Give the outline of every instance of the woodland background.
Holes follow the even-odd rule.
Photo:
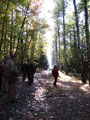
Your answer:
[[[46,31],[49,26],[46,20],[44,19],[39,18],[39,14],[41,11],[43,0],[1,0],[0,3],[0,57],[3,61],[4,60],[4,56],[12,54],[16,54],[19,65],[22,61],[30,59],[32,60],[36,60],[40,63],[40,67],[45,68],[48,66],[48,63],[46,55],[46,48],[47,44],[45,36]],[[77,0],[54,0],[55,6],[53,10],[53,18],[55,22],[55,26],[54,30],[53,39],[52,64],[57,64],[60,70],[65,72],[67,74],[71,72],[80,74],[82,78],[82,82],[86,83],[87,79],[88,80],[90,85],[90,34],[89,30],[90,22],[90,0],[81,0],[79,4],[76,4]],[[66,14],[68,6],[70,5],[70,2],[74,3],[73,4],[74,10],[72,14],[71,15],[67,14]],[[69,20],[67,22],[66,20],[67,16]],[[80,16],[82,15],[83,17]]]

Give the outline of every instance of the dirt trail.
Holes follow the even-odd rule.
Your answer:
[[[18,84],[17,94],[17,98],[18,102],[13,104],[7,104],[4,106],[3,107],[0,112],[0,120],[90,120],[90,88],[88,84],[83,84],[78,80],[74,77],[67,76],[60,72],[60,77],[58,78],[57,87],[54,87],[53,84],[53,78],[50,73],[52,73],[48,71],[43,71],[40,73],[36,73],[35,76],[35,80],[32,86],[29,86],[28,83],[27,78],[25,82],[22,82],[22,78],[20,78],[21,80]]]

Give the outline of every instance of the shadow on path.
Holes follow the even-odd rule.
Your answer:
[[[0,111],[0,120],[90,120],[90,89],[88,85],[87,84],[85,85],[81,83],[74,78],[72,78],[63,74],[64,73],[60,73],[60,78],[59,78],[57,83],[57,87],[54,87],[53,84],[53,78],[51,77],[49,77],[49,72],[47,71],[43,71],[40,73],[36,73],[35,76],[35,80],[32,86],[29,86],[27,80],[24,82],[20,81],[18,84],[17,94],[17,98],[18,102],[13,104],[5,104],[1,110]]]

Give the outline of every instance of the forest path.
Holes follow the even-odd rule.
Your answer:
[[[35,76],[35,80],[31,87],[30,85],[29,87],[27,79],[23,82],[22,83],[22,78],[20,78],[20,82],[18,84],[17,94],[17,98],[18,102],[16,103],[10,104],[10,103],[5,105],[0,111],[0,120],[90,120],[90,88],[88,84],[84,84],[80,82],[77,78],[68,76],[60,72],[60,77],[58,78],[57,87],[54,87],[53,84],[53,78],[50,74],[50,71],[43,71],[40,73],[36,73]]]

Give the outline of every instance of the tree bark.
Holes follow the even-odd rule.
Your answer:
[[[55,44],[55,48],[56,58],[55,56],[56,60],[55,64],[58,65],[58,55],[57,44],[57,34],[55,40],[56,38],[55,42],[56,40]]]
[[[5,27],[6,17],[9,6],[9,1],[7,1],[7,5],[5,13],[3,20],[2,29],[1,35],[0,48],[0,59],[1,57],[1,52],[2,46],[4,35],[4,31]]]
[[[86,83],[85,78],[83,72],[84,71],[83,66],[82,56],[80,48],[80,42],[79,29],[79,24],[78,17],[76,4],[76,0],[73,0],[74,7],[75,11],[76,23],[77,33],[78,47],[78,56],[80,65],[80,69],[82,80],[83,83]]]
[[[67,60],[66,49],[66,45],[65,32],[65,1],[63,0],[63,38],[64,50],[64,68],[67,75]]]
[[[7,34],[7,20],[5,23],[5,29],[4,40],[3,39],[4,43],[4,56],[6,56],[7,52],[6,48],[6,44]]]
[[[13,32],[13,11],[12,9],[11,21],[11,29],[10,42],[10,56],[12,53],[12,44]]]
[[[89,27],[88,22],[88,11],[87,4],[87,0],[84,0],[84,4],[85,12],[85,26],[86,38],[87,52],[87,56],[88,68],[88,72],[89,84],[90,86],[90,45],[89,34],[89,30],[88,25]]]
[[[76,36],[76,32],[75,27],[73,31],[74,37],[74,47],[76,48],[77,47]]]
[[[58,24],[58,38],[59,50],[59,69],[61,72],[61,59],[60,54],[61,56],[60,52],[61,54],[60,47],[60,30],[59,32],[60,29]]]

